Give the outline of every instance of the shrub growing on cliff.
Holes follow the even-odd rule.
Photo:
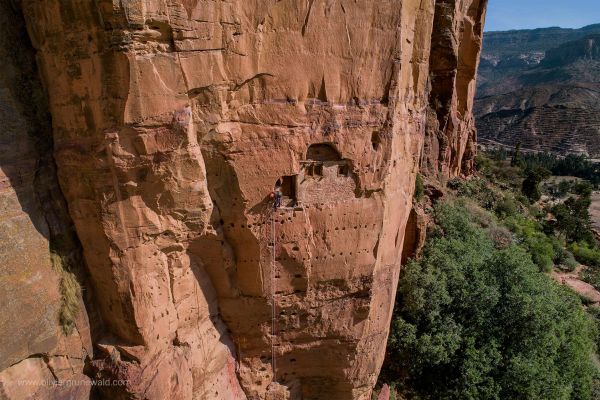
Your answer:
[[[455,190],[458,196],[469,198],[475,201],[484,208],[488,210],[494,209],[499,199],[498,194],[493,191],[485,180],[480,178],[475,178],[468,180],[457,178],[448,182],[448,187],[453,190]]]
[[[415,191],[414,195],[416,202],[420,202],[423,198],[425,191],[423,178],[422,178],[421,174],[417,174],[415,182]]]
[[[443,204],[436,209],[437,230],[426,246],[422,260],[407,266],[401,278],[388,348],[384,378],[389,382],[396,381],[409,398],[434,399],[525,399],[591,399],[595,369],[591,357],[595,349],[596,328],[581,306],[579,298],[568,290],[554,283],[545,275],[539,272],[524,248],[515,245],[502,249],[494,245],[487,232],[472,221],[462,207]]]

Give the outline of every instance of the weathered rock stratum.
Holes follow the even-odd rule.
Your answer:
[[[415,178],[420,169],[431,179],[443,180],[471,172],[476,134],[471,112],[486,0],[285,0],[122,0],[22,0],[19,5],[3,0],[14,16],[3,22],[4,30],[24,19],[29,35],[1,43],[2,50],[18,47],[29,61],[2,65],[29,85],[20,89],[13,78],[2,82],[0,106],[2,122],[13,121],[15,128],[2,136],[3,194],[11,206],[0,210],[0,220],[23,238],[18,245],[2,235],[1,256],[21,261],[36,279],[14,272],[0,287],[0,304],[8,304],[14,314],[34,311],[39,317],[2,326],[2,337],[12,338],[10,362],[0,365],[0,392],[9,399],[25,398],[10,383],[26,375],[65,379],[110,380],[116,384],[62,392],[52,386],[30,398],[185,399],[370,399],[383,359],[406,235],[410,246],[417,246],[419,217],[410,218]],[[65,270],[52,269],[56,235],[69,236],[59,253],[69,263]],[[49,104],[26,89],[37,81],[32,60],[34,53]],[[69,304],[65,299],[76,298],[80,305],[75,321],[60,319]],[[70,364],[70,374],[55,374],[54,354]],[[283,193],[282,208],[274,209],[270,194],[278,185]],[[45,146],[37,142],[51,118],[52,133]],[[74,280],[83,288],[70,297],[63,294]],[[22,290],[45,294],[32,300]]]

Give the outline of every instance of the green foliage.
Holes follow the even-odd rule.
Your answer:
[[[474,223],[463,206],[441,204],[436,209],[437,233],[428,240],[422,260],[406,266],[400,282],[384,372],[384,380],[398,384],[405,394],[418,399],[497,400],[503,399],[526,400],[586,400],[591,399],[595,368],[590,358],[595,349],[596,327],[583,310],[579,298],[538,272],[530,257],[522,247],[513,245],[505,249],[498,249],[485,230]]]
[[[592,267],[600,268],[600,250],[596,247],[592,247],[585,243],[574,243],[569,246],[571,251],[577,260],[583,264]]]
[[[519,205],[516,199],[509,197],[505,197],[496,204],[495,212],[497,216],[503,219],[519,214]]]
[[[531,168],[541,167],[551,171],[553,175],[560,176],[574,176],[580,178],[585,179],[595,185],[600,184],[600,163],[594,162],[581,155],[569,155],[563,158],[547,153],[539,153],[537,154],[520,155],[521,163],[525,168],[533,169]]]
[[[556,250],[558,246],[556,239],[548,236],[543,232],[541,224],[534,220],[526,218],[522,215],[514,215],[506,220],[505,222],[509,229],[515,233],[519,239],[520,243],[528,250],[531,255],[532,259],[541,271],[549,272],[554,265],[554,260],[557,259],[558,255]]]
[[[563,244],[557,240],[553,241],[555,255],[554,262],[563,270],[573,271],[580,265],[577,261],[572,253],[566,249]]]
[[[536,265],[543,271],[549,272],[554,266],[558,251],[561,247],[557,240],[551,235],[547,235],[543,230],[543,226],[532,218],[528,218],[522,210],[523,206],[519,200],[508,191],[494,190],[485,179],[476,178],[468,180],[455,179],[448,183],[449,188],[455,190],[458,196],[473,200],[487,210],[493,210],[502,223],[514,233],[521,244],[526,247]],[[512,238],[500,229],[497,223],[491,221],[481,226],[488,226],[495,225],[495,229],[489,231],[498,247],[502,248],[512,243]],[[535,217],[542,211],[538,208],[533,208],[528,212]],[[480,212],[471,208],[468,213],[480,219]],[[539,177],[545,176],[548,172],[542,171],[537,172]],[[529,200],[521,198],[527,205]],[[490,214],[486,213],[489,219]]]
[[[588,159],[584,156],[576,155],[569,155],[563,158],[557,156],[549,153],[524,154],[520,150],[520,145],[509,155],[505,150],[492,150],[478,155],[479,165],[484,166],[479,171],[485,176],[493,180],[498,179],[502,181],[511,182],[511,180],[506,180],[507,177],[502,175],[508,174],[516,179],[519,170],[524,171],[540,168],[546,169],[556,176],[572,176],[587,180],[594,186],[600,185],[600,163]],[[504,162],[510,156],[510,170]]]
[[[517,142],[511,160],[511,166],[520,166],[521,162],[521,151],[520,153],[521,147],[521,141]]]
[[[520,187],[523,177],[523,171],[517,166],[511,166],[505,160],[506,156],[504,151],[500,151],[489,153],[490,157],[489,157],[484,153],[478,153],[478,170],[489,182],[496,183],[506,187]]]
[[[493,166],[493,160],[480,153],[476,156],[475,163],[475,167],[478,172],[485,173],[492,170]]]
[[[535,202],[541,199],[541,192],[539,186],[542,180],[546,179],[551,175],[550,171],[540,167],[535,167],[537,168],[530,169],[526,171],[526,177],[522,185],[522,192],[531,202]]]
[[[498,200],[498,194],[491,190],[487,182],[483,179],[475,178],[467,180],[458,178],[448,181],[448,187],[457,192],[457,195],[471,199],[475,201],[484,208],[490,210],[494,209]]]
[[[588,268],[583,271],[582,275],[582,279],[589,284],[593,286],[596,290],[600,290],[600,271],[597,269],[592,268]]]
[[[422,176],[419,174],[417,174],[415,182],[415,192],[414,196],[417,202],[421,201],[424,195],[424,184]]]
[[[576,198],[572,197],[568,198],[565,202],[554,206],[550,210],[556,219],[553,228],[564,235],[565,239],[570,242],[581,241],[586,241],[589,243],[593,243],[595,239],[591,227],[591,219],[589,213],[589,209],[591,202],[589,195],[587,196],[581,196]]]
[[[502,161],[506,160],[508,156],[508,152],[503,148],[496,148],[498,149],[493,149],[489,151],[490,156],[493,160],[498,161]]]
[[[461,178],[456,178],[448,181],[448,187],[451,189],[456,191],[458,195],[463,196],[470,197],[474,197],[480,193],[484,188],[485,183],[483,180],[475,178],[475,179],[466,180]]]
[[[593,187],[591,183],[587,181],[580,181],[575,184],[573,190],[576,194],[583,198],[590,198],[593,191]]]
[[[564,180],[559,183],[557,190],[557,194],[562,197],[566,196],[571,190],[572,188],[572,183],[568,181]]]
[[[600,307],[596,306],[592,306],[588,308],[588,310],[589,314],[593,317],[600,331]],[[597,348],[600,348],[600,334],[597,338]],[[595,400],[597,398],[595,397],[594,397]],[[596,397],[598,398],[600,398],[600,397]]]
[[[585,156],[577,155],[569,155],[564,158],[558,159],[552,169],[553,174],[565,176],[572,175],[589,181],[593,184],[597,184],[600,183],[600,164],[588,160]]]
[[[580,265],[577,261],[573,254],[569,252],[567,252],[567,256],[562,260],[560,264],[566,269],[571,272],[576,270],[576,268]]]

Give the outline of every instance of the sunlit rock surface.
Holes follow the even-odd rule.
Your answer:
[[[23,11],[49,99],[58,179],[81,245],[94,295],[88,307],[99,307],[98,327],[86,372],[90,377],[127,380],[127,385],[98,388],[98,393],[108,399],[369,399],[383,359],[407,225],[413,202],[414,179],[422,163],[430,176],[444,179],[471,171],[475,134],[470,111],[485,7],[485,1],[384,0],[330,1],[206,1],[199,0],[157,1],[22,0]],[[273,210],[271,193],[279,185],[283,193],[282,209]],[[411,243],[423,235],[410,231]]]

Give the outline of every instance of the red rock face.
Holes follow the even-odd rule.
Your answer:
[[[100,389],[107,398],[192,399],[369,399],[384,355],[407,222],[411,210],[415,175],[419,168],[431,106],[427,83],[432,75],[432,93],[456,99],[437,114],[449,114],[458,128],[442,130],[452,137],[442,157],[426,153],[451,175],[460,173],[468,143],[474,141],[470,111],[471,85],[462,76],[474,75],[479,46],[475,16],[482,18],[483,3],[466,2],[461,10],[433,0],[284,1],[243,0],[226,2],[137,0],[125,2],[94,1],[23,0],[23,7],[50,101],[58,177],[84,253],[103,327],[89,368],[94,377],[126,380],[128,384]],[[455,85],[436,84],[444,68],[431,58],[432,36],[434,52],[451,45],[474,70],[458,71]],[[450,19],[457,44],[435,40],[446,31]],[[282,208],[274,209],[271,194],[278,185],[282,193]]]
[[[52,156],[50,123],[43,118],[46,112],[42,89],[36,72],[34,53],[29,43],[22,16],[6,1],[0,1],[0,122],[0,132],[0,399],[88,398],[90,391],[90,379],[83,374],[85,359],[92,354],[92,340],[87,315],[77,281],[84,283],[83,262],[56,178],[56,172]],[[59,387],[49,384],[56,380],[79,380],[80,386]],[[71,309],[79,309],[72,316],[65,315]],[[66,296],[67,283],[71,292]]]
[[[426,175],[442,181],[462,175],[467,175],[473,173],[476,150],[476,130],[473,115],[473,103],[476,86],[477,71],[482,44],[483,29],[487,0],[458,1],[454,0],[436,0],[435,27],[432,37],[432,51],[430,59],[431,88],[424,153],[421,167]]]

